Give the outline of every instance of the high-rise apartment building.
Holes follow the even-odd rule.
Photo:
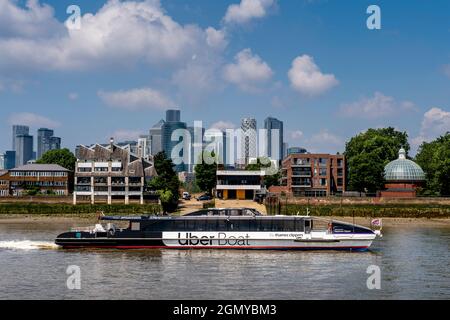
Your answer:
[[[4,158],[4,169],[7,170],[14,168],[16,163],[16,152],[11,150],[12,151],[5,151]]]
[[[283,122],[277,119],[272,117],[267,117],[264,122],[264,129],[266,129],[266,150],[267,156],[273,160],[281,161],[283,158],[283,147],[284,139],[283,134],[284,136],[283,129]]]
[[[57,137],[54,136],[54,131],[50,129],[44,128],[40,128],[39,130],[38,128],[37,143],[37,159],[39,159],[47,152],[51,150],[57,150],[61,148],[61,138]]]
[[[33,159],[33,136],[26,134],[22,135],[17,135],[15,138],[15,147],[16,157],[15,166],[18,167],[26,164],[29,160]]]
[[[24,125],[13,125],[12,128],[12,150],[16,151],[16,136],[19,135],[29,135],[29,127]]]
[[[166,120],[161,128],[161,135],[162,149],[166,154],[167,157],[172,159],[175,163],[175,167],[174,169],[178,172],[186,171],[186,161],[179,161],[189,156],[184,154],[184,152],[187,152],[186,148],[181,149],[179,153],[175,154],[172,154],[174,147],[178,145],[182,141],[186,142],[186,146],[188,147],[190,143],[186,137],[180,136],[178,140],[172,141],[172,133],[178,129],[187,129],[186,123],[180,121],[180,110],[166,110]]]
[[[241,147],[240,155],[238,155],[238,159],[241,163],[248,164],[250,158],[257,158],[257,124],[256,119],[252,118],[244,118],[241,122],[241,126],[242,134],[240,143]]]
[[[162,151],[162,127],[165,122],[165,121],[161,119],[161,120],[152,127],[149,131],[149,136],[150,142],[149,140],[150,148],[150,153],[151,155],[155,155],[160,152]]]
[[[0,154],[0,170],[4,170],[5,168],[5,156],[4,154]]]

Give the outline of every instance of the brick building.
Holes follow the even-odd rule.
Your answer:
[[[346,191],[346,165],[344,155],[316,154],[304,153],[306,154],[289,154],[282,162],[282,170],[281,187],[271,188],[269,191],[277,193],[282,191],[295,196],[318,197],[340,194]]]
[[[48,194],[52,194],[66,196],[72,191],[72,173],[61,166],[54,164],[28,164],[6,171],[0,172],[0,196],[19,196],[26,195],[31,190],[37,190],[41,193]]]

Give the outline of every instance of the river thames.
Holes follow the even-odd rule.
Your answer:
[[[450,225],[408,225],[383,228],[383,238],[376,240],[368,252],[238,251],[228,250],[145,250],[131,251],[109,250],[62,250],[52,244],[56,235],[68,229],[70,225],[66,223],[0,223],[0,299],[450,299]],[[79,266],[81,273],[81,289],[68,290],[66,269],[72,265]],[[369,290],[367,286],[367,267],[377,265],[381,272],[381,288]]]

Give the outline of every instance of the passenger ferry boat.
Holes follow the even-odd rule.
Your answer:
[[[241,208],[239,209],[211,209],[201,210],[181,217],[165,216],[148,216],[134,217],[104,216],[98,218],[106,224],[97,223],[95,227],[85,228],[76,228],[57,237],[55,243],[65,248],[111,248],[130,249],[153,248],[182,249],[258,249],[281,250],[367,250],[377,236],[381,236],[381,231],[343,222],[308,216],[264,216],[254,209]],[[115,224],[127,224],[122,228]]]

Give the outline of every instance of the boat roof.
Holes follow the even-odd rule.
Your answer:
[[[218,219],[216,218],[225,219],[246,219],[250,218],[265,219],[295,219],[307,218],[316,219],[323,219],[320,218],[309,216],[283,215],[267,216],[260,215],[256,216],[224,216],[226,215],[218,216],[206,216],[208,215],[200,216],[163,216],[150,215],[146,216],[106,216],[100,217],[100,220],[109,221],[154,221],[163,220],[186,219],[198,219],[196,220],[205,219]]]

